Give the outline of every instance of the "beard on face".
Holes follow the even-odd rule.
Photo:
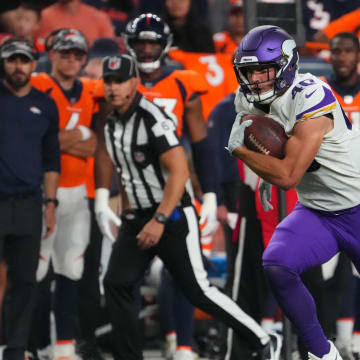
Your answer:
[[[26,74],[22,72],[18,71],[15,71],[15,72],[11,74],[5,73],[4,78],[7,82],[13,89],[18,90],[25,86],[29,83],[30,79],[30,75],[26,76]],[[25,75],[20,78],[15,75],[20,74]]]

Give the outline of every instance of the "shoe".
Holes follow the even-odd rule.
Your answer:
[[[170,360],[174,359],[175,354],[177,345],[177,340],[176,333],[172,333],[174,332],[167,334],[166,337],[163,350],[163,354],[166,360]]]
[[[270,340],[260,352],[260,359],[263,360],[280,360],[280,356],[282,347],[282,343],[283,339],[281,335],[277,333],[273,332],[269,334]]]
[[[194,360],[194,355],[191,349],[180,349],[175,351],[174,360]]]
[[[96,344],[96,343],[91,342],[87,341],[81,341],[76,347],[76,351],[77,353],[82,359],[87,360],[104,360],[104,358]]]
[[[320,358],[316,356],[309,352],[308,355],[308,359],[311,360],[343,360],[339,352],[336,348],[332,341],[329,341],[330,345],[330,352],[324,355]]]

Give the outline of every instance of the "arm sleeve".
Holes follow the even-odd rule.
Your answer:
[[[49,118],[49,126],[47,131],[43,139],[42,147],[43,161],[43,166],[44,172],[53,171],[60,173],[60,147],[58,138],[59,126],[59,119],[57,107],[54,101],[49,98],[49,110],[48,114]]]
[[[210,192],[219,193],[218,171],[214,163],[215,154],[214,150],[209,141],[208,137],[207,137],[197,142],[191,143],[194,165],[200,184],[201,188],[204,193]]]

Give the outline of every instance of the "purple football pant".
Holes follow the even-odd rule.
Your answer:
[[[298,203],[292,212],[277,226],[272,238],[263,255],[263,263],[265,272],[270,282],[271,287],[284,313],[297,329],[299,335],[308,346],[310,352],[320,358],[330,350],[330,346],[319,323],[313,298],[300,279],[300,274],[310,268],[324,263],[331,259],[337,252],[342,251],[348,255],[359,272],[360,269],[360,205],[350,209],[333,212],[326,212],[311,210]]]

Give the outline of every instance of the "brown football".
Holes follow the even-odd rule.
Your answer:
[[[244,143],[247,148],[256,152],[276,157],[280,159],[284,158],[285,143],[288,139],[282,126],[274,120],[272,118],[260,115],[247,114],[242,117],[241,121],[251,120],[254,122],[245,129],[245,134]]]

